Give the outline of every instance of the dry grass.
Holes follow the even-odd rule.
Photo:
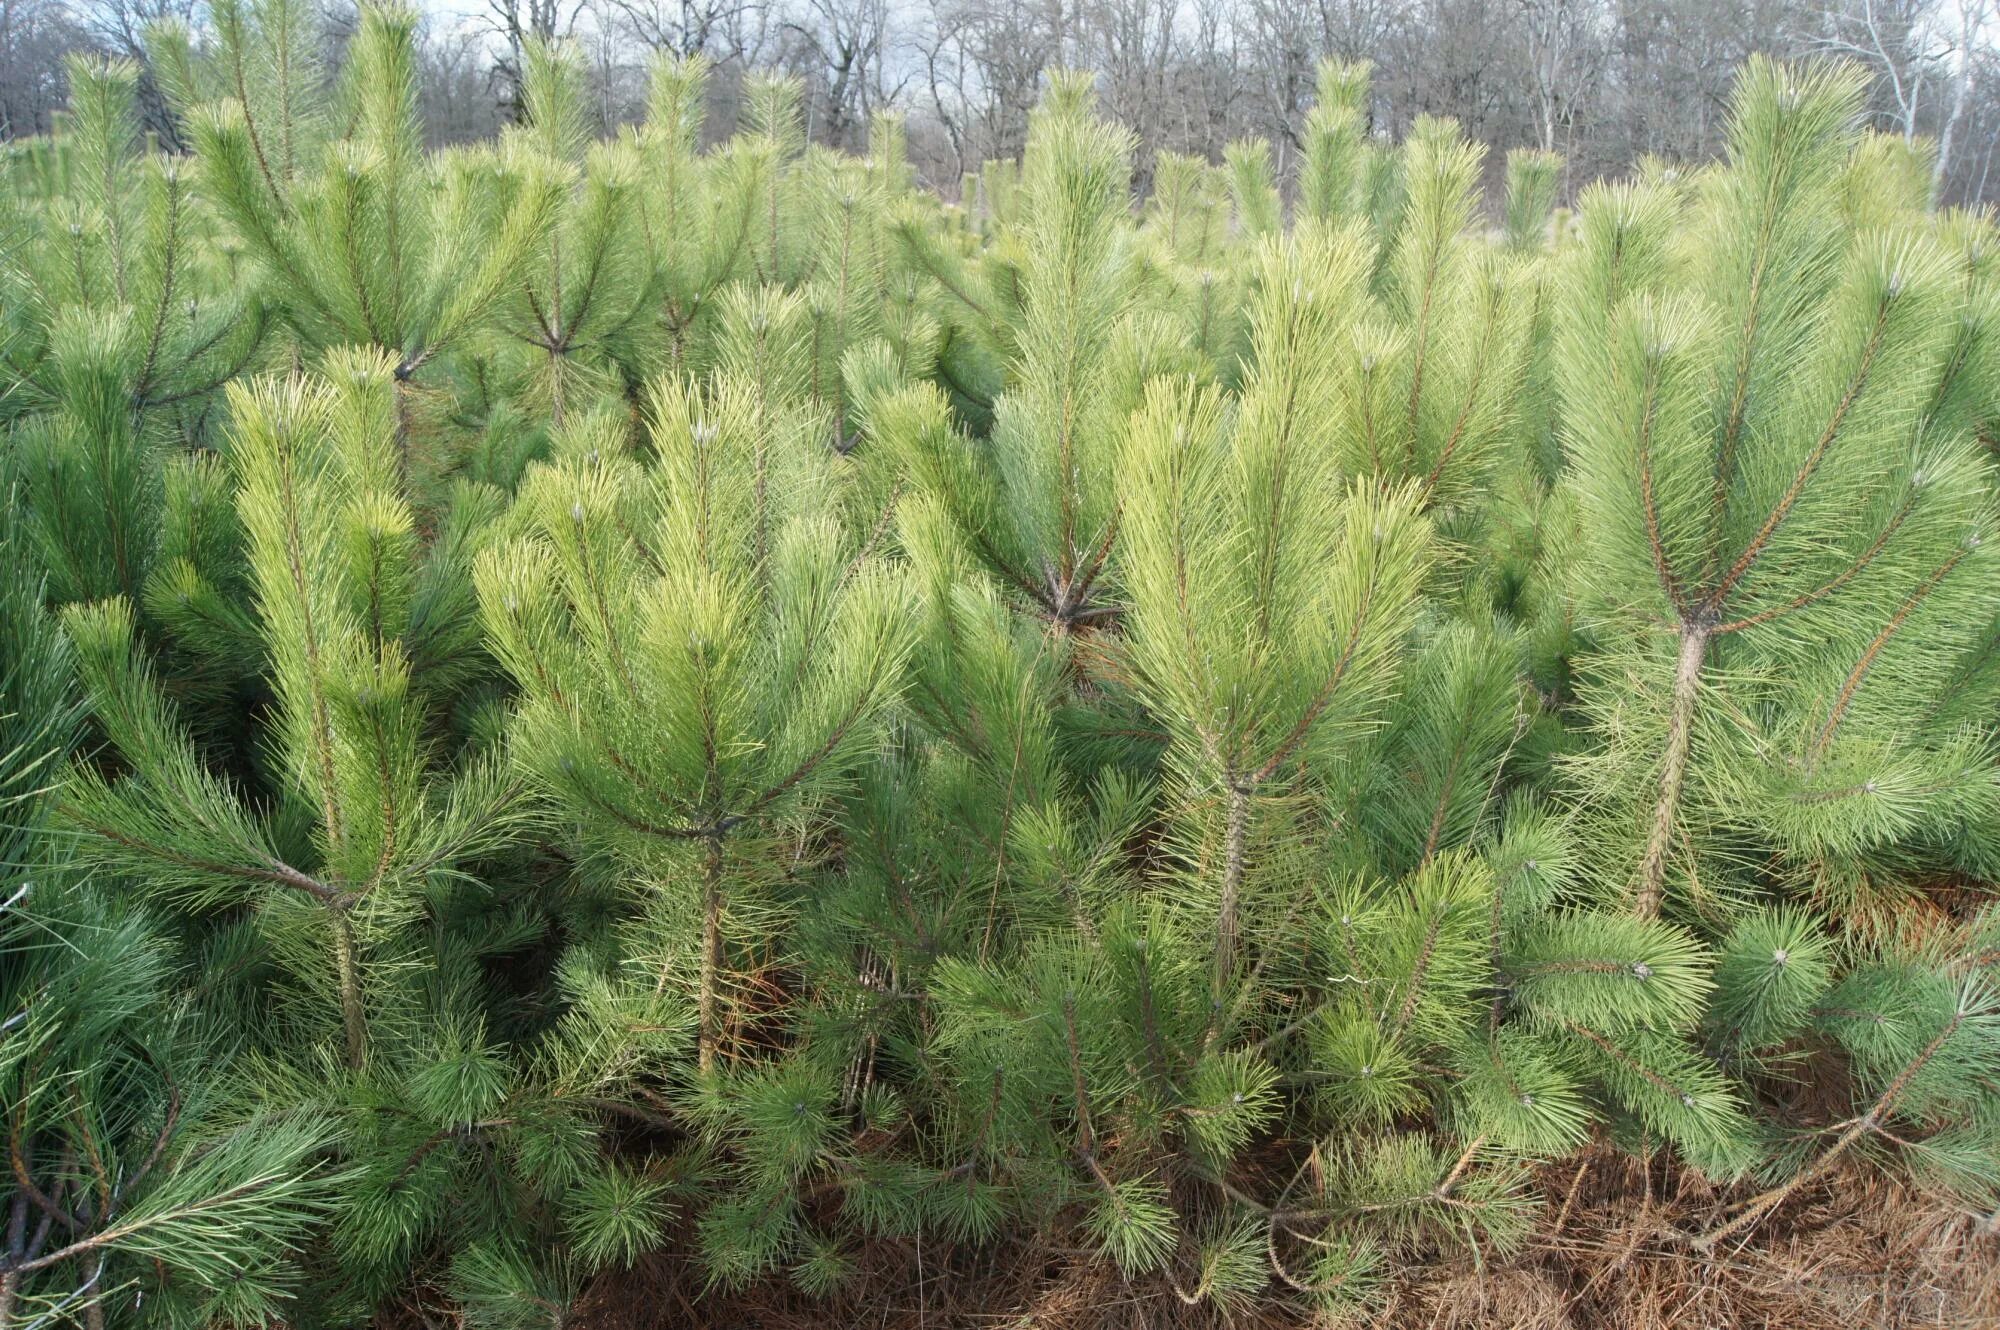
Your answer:
[[[1377,1306],[1354,1324],[1389,1330],[1615,1330],[1898,1330],[1922,1327],[2000,1330],[2000,1236],[1992,1225],[1877,1177],[1854,1172],[1804,1194],[1734,1246],[1700,1257],[1675,1237],[1704,1227],[1721,1199],[1696,1176],[1599,1152],[1547,1167],[1542,1176],[1546,1212],[1533,1243],[1512,1258],[1411,1265],[1390,1282]],[[883,1242],[861,1253],[865,1274],[845,1298],[814,1302],[775,1282],[730,1297],[698,1295],[699,1271],[664,1254],[596,1285],[578,1322],[580,1330],[661,1330],[667,1326],[740,1330],[1015,1330],[1290,1330],[1315,1324],[1295,1309],[1274,1305],[1231,1318],[1183,1307],[1165,1286],[1129,1284],[1075,1250],[1016,1247],[981,1252]]]

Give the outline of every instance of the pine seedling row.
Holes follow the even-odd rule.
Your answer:
[[[1673,1161],[1716,1182],[1719,1202],[1658,1242],[1723,1252],[1851,1170],[1882,1171],[1976,1215],[2000,1208],[2000,572],[1993,563],[2000,386],[2000,239],[1991,216],[1933,210],[1923,147],[1863,131],[1866,80],[1850,67],[1749,62],[1736,82],[1726,156],[1564,192],[1562,161],[1533,151],[1494,164],[1449,121],[1421,119],[1401,144],[1370,133],[1368,68],[1327,63],[1294,166],[1245,141],[1216,163],[1165,154],[1134,200],[1134,139],[1099,113],[1088,77],[1051,71],[1020,162],[989,162],[948,204],[914,177],[893,116],[851,157],[809,143],[794,82],[750,75],[732,133],[706,123],[712,72],[700,59],[657,62],[643,122],[599,133],[581,53],[558,42],[526,53],[523,123],[471,148],[424,147],[410,12],[367,5],[338,72],[293,0],[230,0],[202,33],[157,24],[147,54],[185,155],[139,133],[137,65],[76,59],[60,132],[8,149],[0,210],[0,1134],[0,1325],[359,1325],[410,1299],[492,1330],[572,1324],[602,1281],[666,1252],[716,1295],[775,1280],[821,1298],[863,1289],[885,1247],[1096,1262],[1160,1305],[1365,1320],[1412,1266],[1518,1251],[1543,1219],[1537,1168],[1588,1150]]]

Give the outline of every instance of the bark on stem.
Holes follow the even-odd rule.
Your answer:
[[[1487,1135],[1481,1134],[1470,1142],[1447,1175],[1435,1190],[1435,1196],[1439,1199],[1444,1199],[1450,1196],[1478,1153],[1488,1140]]]
[[[1240,893],[1246,870],[1250,804],[1249,789],[1239,782],[1231,781],[1225,833],[1225,862],[1215,948],[1212,992],[1218,1021],[1234,965]]]
[[[335,904],[330,911],[344,1025],[347,1065],[356,1071],[364,1065],[366,1052],[366,1015],[359,971],[358,951],[354,929],[345,904]]]
[[[1789,1181],[1754,1198],[1740,1214],[1725,1224],[1694,1240],[1693,1245],[1696,1250],[1706,1253],[1733,1236],[1751,1229],[1800,1189],[1824,1175],[1869,1128],[1871,1119],[1863,1118],[1848,1127],[1834,1143],[1808,1167]]]
[[[566,410],[566,400],[564,382],[564,351],[552,346],[548,350],[549,369],[551,376],[551,427],[560,431],[565,422]]]
[[[720,1040],[719,1021],[720,994],[719,989],[723,957],[721,927],[723,850],[721,834],[709,835],[706,841],[703,890],[703,926],[699,1002],[699,1068],[705,1074],[713,1069]]]
[[[1885,1120],[1917,1075],[1933,1059],[1958,1030],[1966,1016],[1961,1007],[1930,1042],[1899,1073],[1865,1114],[1850,1121],[1835,1142],[1809,1166],[1787,1182],[1752,1199],[1736,1218],[1693,1241],[1696,1249],[1707,1253],[1726,1240],[1753,1227],[1801,1188],[1825,1175],[1848,1150]]]
[[[394,381],[394,391],[396,422],[395,431],[395,442],[401,477],[406,485],[410,482],[413,424],[413,405],[411,399],[411,386],[407,376],[399,374]]]
[[[1704,662],[1710,631],[1706,625],[1682,625],[1665,752],[1651,826],[1640,870],[1635,913],[1642,918],[1656,918],[1662,906],[1668,857],[1673,839],[1678,807],[1683,790]]]

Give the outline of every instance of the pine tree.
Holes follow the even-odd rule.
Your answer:
[[[1694,1241],[1705,1252],[1746,1233],[1801,1189],[1823,1178],[1846,1158],[1890,1166],[1983,1211],[2000,1204],[2000,1135],[1995,1132],[1994,1072],[2000,1069],[2000,993],[1994,984],[1994,914],[1991,908],[1938,939],[1899,938],[1879,952],[1843,966],[1813,918],[1798,911],[1774,910],[1745,918],[1725,943],[1717,970],[1716,1043],[1753,1063],[1770,1057],[1787,1041],[1806,1036],[1843,1056],[1849,1070],[1851,1115],[1823,1124],[1784,1122],[1768,1172],[1776,1184],[1740,1202]]]
[[[641,144],[656,185],[640,195],[641,226],[651,266],[661,284],[658,321],[666,346],[654,359],[674,372],[698,373],[712,362],[706,346],[717,315],[715,299],[723,287],[748,270],[758,174],[756,154],[734,142],[720,152],[704,155],[699,152],[710,68],[701,56],[678,60],[660,59],[651,69],[647,121]]]
[[[652,391],[651,436],[660,461],[650,468],[603,436],[584,436],[526,482],[516,512],[522,535],[481,562],[480,595],[496,648],[523,693],[516,747],[540,785],[655,884],[644,911],[656,995],[679,973],[693,976],[700,1070],[719,1069],[730,1046],[742,1039],[731,934],[749,939],[769,840],[807,812],[856,761],[898,684],[900,591],[833,522],[828,507],[832,479],[818,411],[742,364],[701,390],[665,379]],[[740,338],[755,345],[767,313],[755,306],[740,311]]]
[[[175,117],[180,144],[193,142],[192,120],[203,105],[231,102],[241,114],[243,131],[250,139],[260,182],[273,201],[283,198],[312,168],[336,121],[324,99],[330,75],[322,58],[325,31],[313,9],[295,0],[226,0],[209,8],[212,31],[197,34],[175,18],[157,18],[144,29],[148,66]]]
[[[1273,169],[1269,142],[1261,139],[1246,139],[1230,144],[1225,153],[1225,164],[1228,175],[1237,235],[1253,239],[1277,233],[1283,227],[1282,204]]]
[[[1355,338],[1364,373],[1353,394],[1356,419],[1348,446],[1367,450],[1348,464],[1356,471],[1416,480],[1424,503],[1447,510],[1464,505],[1490,474],[1495,446],[1504,436],[1513,395],[1524,370],[1528,308],[1518,271],[1469,234],[1482,153],[1450,122],[1424,120],[1414,127],[1404,151],[1401,218],[1395,229],[1381,232],[1385,262],[1380,279],[1391,322]]]
[[[45,833],[60,767],[78,742],[80,713],[67,643],[22,567],[20,536],[7,529],[0,550],[7,556],[0,588],[0,868],[0,1079],[8,1108],[4,1129],[11,1172],[0,1260],[0,1327],[47,1324],[66,1317],[103,1325],[107,1307],[153,1296],[185,1315],[258,1316],[284,1303],[284,1264],[325,1209],[328,1177],[314,1166],[329,1124],[309,1114],[221,1119],[209,1088],[228,1060],[227,1043],[203,1013],[180,1012],[172,951],[159,925],[77,873],[62,839]]]
[[[1188,768],[1175,774],[1223,807],[1214,967],[1214,997],[1226,994],[1237,963],[1238,918],[1254,810],[1266,786],[1298,764],[1335,763],[1343,739],[1373,722],[1390,678],[1385,667],[1412,623],[1427,541],[1405,495],[1378,500],[1357,492],[1344,507],[1334,452],[1321,436],[1336,388],[1311,351],[1357,308],[1364,292],[1366,250],[1351,238],[1269,258],[1254,326],[1257,356],[1236,406],[1233,449],[1218,449],[1220,400],[1185,399],[1169,405],[1155,388],[1134,430],[1127,575],[1134,599],[1129,642],[1143,697],[1167,725]],[[1338,551],[1344,562],[1330,567],[1313,559],[1322,550]]]
[[[180,449],[208,442],[207,417],[219,387],[254,362],[267,324],[261,302],[227,293],[213,277],[214,243],[192,197],[190,174],[182,162],[140,151],[135,104],[137,67],[76,59],[68,67],[74,97],[63,140],[75,152],[81,188],[33,217],[3,271],[10,302],[44,315],[21,330],[14,354],[19,376],[6,400],[21,452],[15,463],[52,595],[65,601],[119,594],[137,601],[144,594],[165,618],[179,607],[163,584],[187,581],[204,554],[197,534],[215,497],[214,474]],[[220,575],[212,565],[191,575]]]
[[[555,219],[540,245],[540,262],[500,308],[510,336],[539,354],[535,377],[544,385],[530,400],[546,397],[551,429],[564,427],[572,398],[588,395],[593,381],[620,367],[620,351],[654,299],[652,279],[637,224],[642,159],[632,143],[592,146],[594,126],[590,123],[582,55],[576,47],[532,43],[524,54],[523,95],[531,150],[545,162],[570,170],[573,181],[559,196]]]
[[[527,1101],[494,1115],[510,1072],[481,1041],[489,1012],[479,958],[520,946],[523,919],[466,910],[467,865],[506,846],[524,824],[520,790],[497,761],[471,750],[454,762],[438,751],[437,726],[478,640],[468,568],[493,503],[467,491],[433,542],[419,543],[397,460],[394,365],[370,350],[332,354],[325,376],[231,387],[231,453],[258,639],[273,696],[269,769],[246,774],[214,770],[159,687],[120,599],[70,609],[65,624],[108,751],[102,761],[72,766],[56,807],[81,863],[118,880],[150,906],[203,926],[202,964],[260,975],[252,993],[227,982],[212,1001],[223,1010],[229,995],[257,1003],[250,1081],[227,1102],[270,1103],[338,1125],[296,1145],[342,1161],[343,1206],[329,1217],[325,1205],[291,1216],[281,1234],[333,1219],[340,1314],[356,1314],[399,1279],[413,1244],[444,1220],[456,1176],[504,1124],[524,1137],[554,1131]]]
[[[1322,61],[1317,72],[1316,101],[1306,120],[1298,206],[1299,216],[1322,222],[1332,222],[1364,215],[1364,154],[1372,71],[1369,62]]]
[[[362,353],[332,363],[334,387],[317,384],[232,391],[240,510],[263,638],[280,712],[282,783],[291,814],[310,817],[312,858],[304,867],[227,784],[209,773],[133,647],[130,607],[116,601],[79,609],[69,617],[81,672],[97,700],[97,716],[130,772],[113,779],[79,768],[61,808],[105,867],[143,875],[162,898],[205,909],[248,898],[272,901],[272,922],[316,936],[351,1069],[366,1062],[368,1021],[363,934],[394,929],[411,906],[405,895],[422,877],[485,844],[507,800],[505,785],[477,766],[456,786],[427,786],[420,754],[423,699],[411,670],[452,626],[425,619],[444,607],[419,557],[394,468],[391,367]]]
[[[982,259],[979,283],[927,243],[914,258],[981,324],[981,335],[1007,369],[1006,392],[994,399],[991,434],[953,486],[937,494],[995,570],[1053,622],[1068,628],[1104,614],[1093,594],[1109,570],[1117,531],[1113,478],[1120,424],[1131,407],[1147,361],[1173,331],[1122,320],[1134,298],[1127,191],[1130,144],[1126,134],[1097,117],[1087,79],[1057,78],[1035,115],[1023,168],[1021,236],[997,257],[1007,266],[990,276]]]
[[[1194,265],[1219,264],[1226,259],[1225,209],[1222,186],[1214,169],[1198,157],[1163,152],[1155,162],[1152,192],[1146,202],[1147,223],[1173,259]]]
[[[1603,553],[1577,569],[1594,603],[1625,609],[1635,631],[1598,666],[1610,689],[1591,700],[1607,742],[1581,772],[1606,807],[1637,808],[1631,823],[1603,827],[1604,845],[1633,848],[1621,869],[1639,916],[1656,915],[1678,888],[1697,909],[1732,892],[1733,871],[1706,848],[1753,835],[1834,902],[1884,853],[1908,859],[1990,819],[1992,760],[1953,662],[1975,660],[1995,609],[1983,538],[1992,521],[1992,484],[1974,449],[1989,322],[1985,226],[1937,223],[1911,208],[1867,231],[1844,224],[1836,200],[1854,143],[1861,85],[1849,70],[1751,65],[1738,90],[1730,160],[1688,197],[1671,185],[1599,194],[1586,204],[1564,295],[1558,366],[1586,540]]]
[[[1543,245],[1561,183],[1562,159],[1553,153],[1532,149],[1516,149],[1507,154],[1503,232],[1507,246],[1519,250],[1536,250]]]
[[[372,4],[363,9],[336,100],[350,129],[290,172],[274,168],[257,112],[236,92],[187,110],[206,186],[239,241],[264,272],[283,319],[305,355],[346,343],[374,347],[393,360],[399,403],[399,437],[406,456],[416,440],[410,382],[420,370],[479,330],[521,278],[527,256],[542,247],[553,220],[558,192],[557,169],[539,153],[512,146],[427,155],[416,116],[414,14]]]
[[[1740,1234],[1849,1154],[1887,1156],[1984,1202],[1992,1193],[1988,1169],[1966,1162],[1990,1150],[1993,995],[1972,930],[1945,933],[1964,951],[1915,943],[1882,904],[1903,904],[1922,873],[1978,859],[1996,785],[1981,666],[1994,608],[1982,540],[1994,513],[1990,473],[1976,453],[1990,324],[1987,224],[1924,215],[1919,192],[1857,226],[1839,205],[1849,172],[1876,170],[1856,133],[1862,85],[1852,70],[1753,63],[1739,83],[1728,162],[1691,186],[1665,180],[1599,191],[1586,200],[1559,307],[1556,362],[1584,539],[1599,553],[1576,569],[1603,640],[1583,696],[1600,741],[1572,761],[1592,851],[1636,919],[1685,916],[1719,945],[1704,1042],[1750,1098],[1759,1078],[1801,1041],[1848,1066],[1854,1115],[1825,1127],[1778,1122],[1783,1145],[1764,1166],[1777,1183],[1699,1239],[1706,1248]],[[1801,891],[1851,936],[1837,949],[1820,917],[1768,898]]]

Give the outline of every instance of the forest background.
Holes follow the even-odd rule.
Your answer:
[[[911,162],[921,182],[955,197],[962,176],[989,159],[1019,156],[1045,69],[1058,66],[1097,73],[1105,112],[1135,132],[1135,184],[1148,188],[1153,157],[1161,149],[1219,160],[1227,143],[1246,136],[1272,140],[1281,178],[1301,153],[1320,59],[1369,60],[1376,69],[1369,114],[1374,130],[1399,140],[1420,115],[1451,116],[1488,148],[1493,171],[1509,148],[1532,146],[1563,153],[1565,200],[1594,178],[1621,174],[1647,154],[1700,161],[1721,151],[1731,81],[1749,54],[1842,56],[1871,71],[1870,118],[1879,131],[1936,140],[1935,186],[1944,205],[2000,199],[2000,7],[1992,0],[1257,0],[428,0],[419,43],[421,109],[433,145],[484,139],[522,116],[523,49],[538,38],[575,37],[588,49],[593,115],[607,128],[642,117],[648,60],[660,53],[710,58],[708,133],[724,137],[740,118],[743,73],[769,69],[801,79],[809,138],[830,148],[861,149],[871,114],[892,109],[908,117]],[[156,19],[199,19],[200,0],[0,0],[0,139],[46,132],[67,95],[61,56],[74,50],[141,59],[143,30]],[[325,68],[335,68],[357,22],[354,0],[324,0]],[[142,91],[146,121],[173,146],[173,122],[151,83]]]

